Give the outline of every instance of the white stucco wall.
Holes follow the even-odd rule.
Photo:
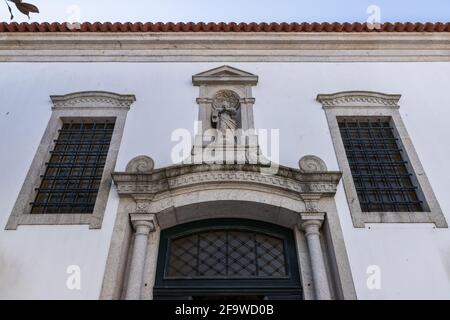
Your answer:
[[[137,155],[145,154],[151,156],[159,168],[172,164],[170,158],[171,148],[176,144],[169,138],[175,128],[186,128],[192,131],[197,114],[195,99],[199,90],[191,84],[191,75],[225,64],[259,75],[259,83],[253,92],[256,102],[254,111],[256,128],[280,128],[280,164],[296,168],[298,159],[305,154],[314,154],[325,160],[329,169],[336,171],[338,167],[324,112],[315,99],[317,94],[353,90],[366,90],[402,94],[400,111],[418,154],[448,222],[450,222],[450,199],[448,191],[449,172],[446,168],[450,152],[448,141],[450,134],[450,97],[448,90],[450,79],[450,63],[226,63],[217,63],[0,63],[0,70],[0,200],[0,298],[75,299],[81,298],[98,299],[118,201],[112,188],[102,230],[89,230],[87,226],[21,226],[16,232],[3,230],[51,114],[50,95],[87,90],[102,90],[136,95],[137,100],[129,112],[116,169],[122,171],[129,160]],[[428,224],[372,225],[365,229],[353,229],[342,185],[336,198],[357,294],[360,299],[419,298],[450,299],[450,229],[437,229]],[[82,273],[82,289],[78,291],[66,289],[66,268],[70,265],[80,265]],[[382,273],[382,290],[368,290],[366,286],[366,268],[370,265],[380,265]]]

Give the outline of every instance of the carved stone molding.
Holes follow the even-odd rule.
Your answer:
[[[315,220],[324,221],[325,219],[325,213],[318,212],[316,213],[310,213],[304,212],[300,214],[301,216],[302,221],[305,222],[311,220]]]
[[[311,226],[315,226],[316,232],[318,234],[320,234],[320,228],[322,227],[323,223],[325,220],[326,214],[323,212],[301,212],[300,215],[300,222],[297,226],[298,229],[306,232],[307,230],[311,231]]]
[[[154,194],[170,190],[202,184],[235,183],[265,185],[271,187],[280,188],[290,192],[303,193],[308,192],[334,194],[336,191],[337,182],[324,181],[308,182],[297,181],[293,179],[270,175],[252,172],[245,172],[239,171],[235,172],[223,171],[211,172],[187,174],[178,177],[161,180],[153,181],[147,178],[138,179],[134,176],[129,176],[125,174],[115,173],[113,177],[118,189],[119,194],[145,193]],[[334,178],[340,177],[340,173],[328,175]]]
[[[147,156],[142,155],[136,157],[129,161],[126,167],[126,172],[131,173],[150,173],[153,171],[154,167],[154,160],[151,158]]]
[[[249,63],[274,62],[290,63],[295,62],[383,62],[406,61],[423,62],[450,61],[450,32],[396,32],[398,28],[389,23],[388,27],[395,32],[264,32],[267,27],[261,28],[261,32],[94,32],[31,32],[2,32],[0,56],[0,61],[17,62],[135,62],[196,62],[220,63],[224,61]],[[17,24],[16,29],[24,30],[23,24]],[[130,24],[127,28],[134,29],[134,25]],[[162,43],[171,44],[161,48]],[[416,30],[424,29],[423,25]],[[108,28],[117,28],[112,25]],[[174,23],[173,28],[178,28]],[[319,23],[316,28],[321,28]],[[100,24],[97,28],[103,28]]]
[[[141,173],[115,172],[113,176],[119,195],[132,195],[138,205],[137,212],[145,212],[145,203],[151,201],[151,198],[160,193],[198,186],[206,187],[213,186],[218,188],[247,186],[272,188],[294,194],[310,201],[309,211],[313,211],[315,207],[313,201],[323,195],[334,195],[341,176],[341,172],[322,172],[305,174],[296,169],[281,167],[276,174],[271,175],[260,173],[260,165],[179,165],[156,170],[150,173]]]
[[[213,100],[212,98],[200,97],[195,99],[198,104],[212,104]]]
[[[133,226],[134,229],[138,231],[138,227],[142,225],[148,228],[148,232],[152,232],[156,231],[157,224],[157,220],[156,215],[152,214],[138,213],[131,213],[130,216],[130,221]]]
[[[137,194],[132,196],[136,204],[135,214],[136,213],[148,213],[153,197],[152,195],[143,195]]]
[[[398,103],[401,97],[401,95],[386,94],[382,93],[366,91],[350,91],[346,92],[343,92],[331,94],[319,94],[317,97],[317,101],[321,103],[325,107],[351,107],[355,106],[359,107],[363,106],[368,107],[398,107]]]
[[[318,213],[319,211],[319,201],[321,197],[321,194],[301,194],[301,197],[305,204],[305,213]]]
[[[136,99],[134,95],[122,95],[114,93],[101,91],[88,91],[84,92],[80,92],[64,95],[54,95],[50,97],[53,103],[53,109],[66,108],[109,108],[114,107],[121,108],[125,108],[129,109],[131,105]]]
[[[299,167],[301,172],[306,173],[324,172],[327,171],[327,167],[324,161],[318,157],[316,156],[310,155],[306,155],[299,160]]]

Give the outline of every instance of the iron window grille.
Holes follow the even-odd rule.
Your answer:
[[[242,219],[220,218],[191,222],[175,226],[161,231],[160,243],[154,289],[154,299],[192,299],[233,297],[233,299],[245,297],[255,297],[271,299],[302,299],[303,295],[298,264],[297,248],[292,230],[279,226],[258,221]]]
[[[282,239],[262,233],[236,230],[217,230],[197,233],[174,239],[170,242],[168,266],[166,268],[166,278],[224,278],[228,279],[237,278],[284,278],[288,276],[286,262],[284,243]]]
[[[370,117],[358,119],[359,118],[338,119],[339,127],[361,208],[362,212],[423,212],[423,204],[417,194],[418,188],[413,182],[413,175],[408,169],[408,161],[391,124],[390,119]]]
[[[31,204],[31,214],[81,213],[86,214],[93,213],[95,203],[100,185],[107,156],[115,124],[112,120],[95,120],[91,121],[70,121],[64,122],[60,130],[53,149],[50,153],[50,160],[46,164],[45,174],[41,176],[40,187],[35,189],[37,193],[35,199]]]

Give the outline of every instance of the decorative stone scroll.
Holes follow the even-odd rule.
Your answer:
[[[141,155],[143,156],[138,156],[134,158],[130,161],[129,162],[126,167],[126,172],[131,173],[150,173],[153,171],[154,167],[154,160],[147,156],[145,156]]]
[[[324,161],[318,157],[316,156],[311,155],[307,155],[307,156],[302,157],[299,162],[299,167],[301,172],[306,173],[310,173],[323,172],[327,171],[327,167]]]

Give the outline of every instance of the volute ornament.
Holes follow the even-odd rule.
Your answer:
[[[154,167],[154,160],[151,158],[147,156],[138,156],[129,161],[129,162],[126,167],[126,172],[131,173],[150,173],[153,171]]]
[[[302,157],[299,162],[299,167],[301,172],[306,173],[322,172],[327,171],[327,167],[324,161],[318,157],[316,156],[311,155],[307,155],[303,157]]]

